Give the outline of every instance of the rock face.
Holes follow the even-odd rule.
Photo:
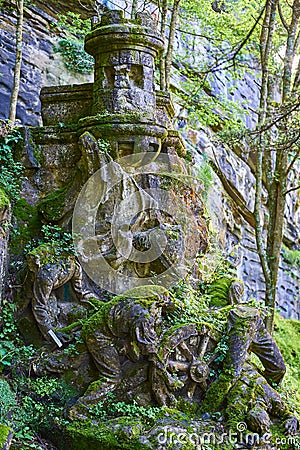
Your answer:
[[[170,424],[173,433],[201,432],[217,409],[235,430],[242,424],[244,432],[247,427],[259,436],[269,431],[273,420],[278,418],[289,435],[297,432],[298,421],[270,383],[279,383],[286,370],[282,355],[274,340],[266,330],[260,311],[245,299],[243,283],[226,276],[216,281],[222,291],[226,307],[220,309],[213,306],[217,290],[210,294],[188,284],[197,281],[197,271],[208,246],[208,234],[202,198],[192,181],[195,177],[182,156],[186,156],[184,139],[172,126],[174,110],[169,94],[155,90],[155,60],[163,49],[163,42],[152,16],[146,13],[137,13],[134,19],[125,18],[122,11],[116,10],[104,13],[86,37],[85,47],[95,58],[94,82],[42,88],[41,96],[43,127],[24,127],[25,147],[20,157],[26,169],[24,195],[41,223],[48,224],[55,230],[48,243],[37,242],[37,247],[27,252],[27,262],[30,272],[22,284],[19,299],[31,313],[21,317],[28,325],[23,336],[32,338],[34,325],[38,325],[43,341],[31,367],[34,376],[59,377],[69,386],[76,385],[77,396],[63,408],[68,420],[60,421],[56,414],[46,428],[60,448],[158,448],[151,441],[160,439],[171,448],[186,448],[170,441],[162,426]],[[218,239],[227,250],[244,238],[239,224],[227,204],[220,205],[211,195],[213,221],[220,220]],[[231,189],[236,197],[236,210],[250,226],[252,222],[250,198],[248,209],[241,211],[242,181],[226,162],[226,149],[218,148],[220,163],[217,170],[226,190]],[[237,165],[250,184],[244,189],[251,193],[251,173],[242,160]],[[251,352],[256,355],[264,368],[264,379],[251,361]],[[72,224],[76,255],[65,239]],[[179,280],[186,283],[178,292],[170,290]],[[178,420],[172,420],[169,411],[176,407]],[[188,420],[180,420],[182,410],[191,413]],[[131,420],[133,412],[142,414],[140,420]],[[82,269],[90,277],[90,290]],[[207,144],[200,152],[209,155]],[[124,418],[114,414],[128,411]],[[0,206],[8,206],[5,197]],[[203,134],[201,143],[209,142]]]
[[[90,16],[95,2],[87,0],[79,2],[74,1],[66,3],[50,1],[46,4],[40,1],[26,8],[24,32],[23,59],[20,95],[17,116],[25,125],[41,125],[41,106],[39,96],[41,87],[56,85],[67,85],[90,82],[92,78],[69,72],[65,67],[61,56],[53,51],[53,46],[59,37],[51,27],[58,13],[65,13],[69,10],[82,13],[84,18]],[[224,248],[230,251],[235,246],[239,246],[238,274],[245,281],[247,295],[262,298],[264,294],[264,284],[255,245],[253,227],[242,216],[237,204],[226,195],[223,184],[215,176],[215,187],[209,195],[208,203],[215,229],[219,229],[219,236]],[[70,133],[65,133],[64,137],[66,145],[63,160],[56,164],[54,156],[58,146],[54,141],[50,151],[41,157],[50,160],[54,170],[50,173],[41,168],[37,170],[39,165],[32,155],[28,158],[30,170],[35,170],[34,179],[38,183],[38,187],[33,182],[26,183],[25,196],[37,198],[39,189],[45,195],[50,194],[53,190],[62,188],[62,180],[71,181],[70,168],[78,159],[79,151],[69,143]],[[0,118],[6,118],[8,114],[14,60],[15,16],[14,11],[0,11],[1,18],[0,35],[1,42],[0,53]],[[225,177],[244,198],[249,211],[253,206],[253,176],[251,170],[251,159],[236,154],[229,150],[218,147],[215,151],[219,165]],[[282,259],[279,272],[278,293],[279,304],[282,314],[286,317],[299,318],[299,268],[289,265]],[[44,89],[42,99],[45,113],[44,122],[51,126],[51,114],[55,117],[55,104],[62,103],[62,98],[73,97],[73,110],[84,117],[86,112],[78,110],[78,97],[85,98],[85,105],[81,104],[81,108],[89,108],[89,100],[92,95],[91,85],[87,84],[67,91],[64,87],[57,88],[55,95],[58,103],[48,103],[49,96],[54,100],[54,91]],[[257,88],[251,76],[247,76],[239,86],[231,93],[231,82],[220,72],[213,87],[215,93],[222,92],[228,97],[236,99],[251,98],[253,108],[257,103]],[[290,248],[299,248],[299,198],[296,192],[289,195],[286,210],[286,223],[285,240]],[[211,151],[213,135],[207,130],[190,130],[186,138],[197,150],[199,156],[197,164],[202,165],[202,156],[207,154],[210,159],[215,160]],[[250,127],[254,123],[251,115],[246,118]],[[156,101],[162,103],[167,100],[163,97],[156,96]],[[128,75],[120,71],[120,80]],[[41,145],[43,137],[39,135]],[[199,52],[202,58],[204,52]],[[138,72],[135,76],[138,82]],[[64,122],[66,117],[63,112]]]
[[[24,17],[23,52],[23,57],[21,71],[21,81],[17,112],[17,118],[25,125],[41,125],[41,108],[39,96],[41,87],[55,84],[59,85],[68,83],[89,81],[91,77],[84,76],[68,72],[65,67],[62,57],[59,53],[55,53],[53,47],[57,43],[58,37],[53,26],[57,18],[57,13],[66,13],[69,7],[63,3],[50,2],[46,5],[39,2],[32,6],[26,7]],[[14,62],[16,13],[14,9],[0,10],[0,38],[1,42],[0,53],[0,102],[1,106],[0,117],[4,119],[8,117],[10,96],[12,86]]]
[[[251,168],[251,155],[239,155],[222,146],[214,147],[212,135],[205,130],[199,131],[192,130],[190,134],[197,149],[196,160],[200,166],[204,154],[212,161],[215,167],[215,154],[217,158],[218,168],[222,174],[221,178],[214,176],[214,186],[210,191],[207,203],[212,217],[212,224],[218,235],[218,240],[227,253],[232,255],[232,263],[237,267],[239,279],[244,280],[247,297],[253,297],[260,300],[264,300],[264,280],[256,247],[253,216],[251,214],[254,204],[254,178]],[[300,319],[300,305],[299,301],[300,283],[299,267],[287,263],[284,258],[284,253],[282,253],[279,272],[278,285],[278,306],[283,316],[287,318]],[[295,192],[288,195],[286,209],[286,222],[284,242],[293,248],[299,248],[299,225],[300,221],[299,194]],[[240,201],[244,204],[247,211],[242,214],[239,207]],[[231,196],[236,196],[236,203],[225,193],[229,188]]]

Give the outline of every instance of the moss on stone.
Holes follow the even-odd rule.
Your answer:
[[[211,307],[223,307],[228,305],[228,295],[231,284],[236,280],[232,278],[223,277],[214,281],[208,288],[207,292],[210,297],[211,297],[210,304]]]
[[[31,239],[39,235],[42,225],[40,217],[38,213],[37,207],[29,204],[24,198],[20,198],[14,206],[13,209],[13,214],[17,221],[17,228],[16,232],[12,234],[10,246],[13,251],[19,250],[25,246]]]
[[[39,202],[38,207],[39,210],[43,215],[46,220],[50,222],[56,222],[60,220],[64,214],[64,210],[66,198],[66,195],[70,187],[69,184],[64,187],[56,190],[49,194],[43,199]]]
[[[58,332],[66,333],[66,334],[73,331],[76,328],[81,326],[82,324],[82,322],[80,321],[75,321],[69,325],[62,328],[58,328],[54,331],[60,331]]]
[[[225,402],[227,396],[232,386],[234,380],[234,376],[233,371],[228,370],[222,372],[217,380],[211,385],[206,394],[203,402],[201,406],[201,412],[205,413],[207,412],[212,413],[221,410]]]
[[[9,198],[6,194],[4,190],[1,187],[0,190],[0,208],[4,208],[8,207],[10,203]]]
[[[87,339],[90,335],[94,334],[96,330],[104,325],[109,325],[109,312],[113,306],[119,304],[120,299],[117,297],[106,303],[101,303],[99,306],[99,310],[88,319],[84,324],[82,330],[82,335],[84,339]]]
[[[126,416],[108,421],[105,423],[91,423],[90,421],[80,422],[74,422],[66,428],[66,432],[71,445],[72,450],[102,450],[125,449],[136,450],[148,448],[139,441],[139,439],[143,426],[138,420]]]
[[[150,286],[148,290],[146,285],[144,288],[145,297],[133,298],[130,296],[135,292],[141,294],[141,291],[129,291],[125,294],[115,297],[111,300],[105,303],[95,299],[93,301],[93,305],[100,309],[88,319],[83,325],[82,334],[85,339],[92,334],[99,328],[110,325],[110,319],[109,314],[112,307],[117,305],[121,302],[123,302],[126,308],[126,300],[131,300],[128,303],[128,307],[130,308],[133,302],[141,306],[144,310],[149,310],[153,304],[157,301],[157,297],[158,293],[167,293],[168,291],[164,288],[158,289],[161,287]]]
[[[48,243],[43,243],[45,244],[42,244],[30,251],[27,255],[28,258],[38,259],[42,266],[43,265],[50,263],[53,259],[55,255],[55,247]]]
[[[0,425],[0,448],[2,449],[6,443],[9,437],[12,432],[11,428],[8,427],[8,426],[1,424]]]

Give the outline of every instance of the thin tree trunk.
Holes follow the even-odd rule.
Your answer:
[[[166,24],[167,20],[168,4],[168,0],[163,0],[162,2],[161,17],[161,27],[160,31],[163,38],[165,39],[166,37]],[[163,91],[167,90],[166,89],[166,69],[165,65],[166,51],[164,51],[164,53],[161,58],[160,61],[160,89]]]
[[[165,60],[165,72],[166,90],[170,89],[169,88],[170,80],[170,75],[172,63],[172,59],[174,47],[175,40],[176,28],[179,12],[179,5],[181,1],[182,0],[174,0],[173,8],[172,13],[170,25],[169,39],[167,52]]]
[[[135,17],[137,10],[138,4],[138,0],[133,0],[132,3],[131,15],[131,19],[135,19]]]
[[[22,46],[24,11],[24,0],[16,0],[17,12],[16,40],[16,56],[14,70],[14,75],[13,84],[10,103],[9,119],[14,125],[16,118],[16,112],[18,96],[20,84],[20,80],[22,57]]]
[[[291,22],[288,31],[288,35],[285,54],[284,63],[283,83],[282,102],[286,101],[289,96],[291,91],[292,77],[292,68],[295,56],[296,48],[297,30],[299,21],[300,13],[300,0],[294,0],[292,8],[293,12]]]
[[[267,241],[267,254],[270,270],[270,278],[268,281],[268,285],[266,299],[266,305],[270,307],[271,314],[267,320],[267,326],[269,331],[272,332],[274,324],[274,314],[276,303],[276,289],[278,277],[278,273],[283,232],[285,203],[286,179],[286,173],[288,161],[287,155],[287,151],[278,149],[276,154],[275,175],[269,194],[269,223]]]
[[[262,212],[263,164],[265,157],[265,151],[269,143],[269,132],[262,131],[259,136],[259,140],[256,155],[256,176],[255,199],[254,213],[255,219],[255,228],[257,248],[263,272],[266,289],[266,304],[270,304],[274,299],[272,295],[271,282],[272,277],[265,243],[264,232],[264,225],[262,221]],[[269,70],[270,59],[272,48],[275,25],[276,12],[278,4],[278,0],[270,0],[266,2],[265,12],[260,39],[260,48],[262,75],[260,94],[260,107],[258,119],[258,126],[262,128],[266,122],[268,109],[273,91],[272,83],[270,79]],[[271,180],[267,180],[267,184],[271,184]],[[268,160],[268,165],[271,163]],[[274,314],[272,311],[272,318]],[[269,177],[271,174],[267,174]]]

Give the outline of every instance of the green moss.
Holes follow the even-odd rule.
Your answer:
[[[9,436],[12,431],[9,427],[4,425],[0,424],[0,448],[3,448],[5,444],[6,443]]]
[[[211,307],[223,307],[228,305],[228,297],[229,289],[231,285],[235,280],[232,278],[223,277],[216,280],[211,284],[210,285],[207,290],[208,295],[211,297],[210,304]]]
[[[274,337],[281,351],[287,367],[287,372],[281,384],[278,389],[280,394],[287,404],[290,410],[300,418],[299,412],[300,410],[300,321],[282,318],[277,312],[275,316]]]
[[[67,326],[62,328],[58,328],[55,330],[63,333],[68,333],[72,331],[77,327],[81,326],[81,321],[76,321]]]
[[[10,203],[9,198],[6,194],[4,190],[1,187],[0,189],[0,208],[4,208],[8,206],[9,206]]]
[[[181,397],[181,398],[178,399],[177,404],[177,408],[179,411],[184,413],[187,417],[191,419],[195,419],[198,407],[197,403],[192,402],[188,401]],[[172,410],[168,412],[173,416],[174,412],[173,408]]]
[[[40,147],[36,146],[33,140],[31,138],[30,143],[30,144],[33,148],[33,153],[35,161],[38,166],[41,166],[43,162],[43,155]]]
[[[99,304],[99,311],[97,312],[90,318],[84,323],[82,330],[82,335],[84,339],[87,339],[90,335],[94,334],[96,330],[106,324],[109,324],[109,312],[113,306],[119,303],[119,297],[113,299],[106,303]]]
[[[282,426],[277,424],[273,424],[272,426],[271,424],[271,430],[272,436],[271,441],[276,447],[277,448],[281,450],[298,450],[299,448],[299,437],[298,435],[292,436],[288,436],[284,434],[284,430]]]
[[[66,430],[68,437],[71,442],[71,446],[72,450],[88,450],[99,449],[103,450],[124,449],[129,449],[136,450],[148,448],[139,441],[139,437],[141,433],[142,427],[141,423],[137,419],[133,419],[129,417],[123,417],[121,418],[113,419],[105,423],[101,423],[93,424],[87,421],[83,422],[75,422],[68,426]]]
[[[55,254],[55,248],[50,244],[41,244],[28,253],[28,257],[34,257],[32,258],[37,259],[40,261],[41,265],[44,265],[49,263],[52,261]]]
[[[49,194],[44,199],[40,201],[38,205],[38,209],[43,215],[46,220],[50,222],[57,222],[63,217],[64,213],[65,203],[66,199],[66,195],[69,189],[70,185],[69,184],[64,187],[56,190]]]
[[[131,308],[133,302],[140,305],[145,310],[149,310],[153,304],[153,303],[157,301],[157,293],[164,293],[168,292],[165,288],[153,286],[149,287],[145,286],[140,289],[144,289],[145,297],[143,298],[132,298],[131,295],[137,295],[138,291],[141,296],[141,290],[135,290],[129,291],[125,294],[115,297],[111,300],[105,303],[101,302],[102,301],[93,300],[93,305],[99,308],[97,312],[93,315],[85,322],[82,330],[82,334],[85,339],[92,334],[100,327],[110,324],[110,319],[109,314],[112,307],[122,302],[123,302],[125,309],[127,303],[128,303],[128,308]],[[126,300],[130,300],[131,302],[126,302]]]
[[[16,400],[16,396],[14,392],[12,392],[12,391],[9,384],[8,383],[5,379],[0,379],[0,407],[1,421],[6,421],[8,414],[12,412],[11,411],[15,409],[17,404]]]
[[[277,312],[275,319],[274,336],[276,340],[284,358],[285,362],[293,366],[298,366],[300,369],[300,321],[296,320],[286,319],[282,318]]]
[[[227,396],[232,386],[234,378],[233,371],[228,370],[226,371],[224,370],[220,375],[218,379],[212,383],[206,394],[203,402],[201,406],[201,412],[205,413],[207,412],[212,413],[218,411],[220,411],[223,406]]]
[[[283,258],[286,263],[291,266],[300,268],[300,250],[291,250],[284,246],[283,249]]]
[[[41,228],[42,224],[38,212],[37,207],[29,204],[24,198],[20,198],[17,202],[13,208],[13,214],[17,221],[17,226],[14,230],[11,236],[10,246],[13,251],[19,251],[33,238],[39,235]]]

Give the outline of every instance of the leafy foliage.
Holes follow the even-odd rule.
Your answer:
[[[48,243],[52,245],[57,249],[56,251],[60,254],[64,252],[73,253],[75,252],[73,241],[73,237],[71,233],[67,231],[56,225],[43,225],[41,230],[43,237],[42,242],[47,244]]]
[[[94,65],[94,61],[93,57],[89,55],[85,52],[83,43],[76,39],[70,38],[66,38],[64,39],[60,39],[56,48],[55,46],[55,50],[61,53],[64,58],[64,61],[67,68],[83,74],[88,74],[92,73]]]
[[[250,73],[256,71],[259,58],[259,27],[255,26],[263,6],[263,0],[253,0],[245,2],[227,0],[219,2],[187,0],[181,3],[180,20],[180,31],[183,44],[174,55],[176,71],[183,81],[176,88],[176,94],[183,109],[188,110],[190,122],[200,123],[217,131],[225,128],[236,129],[240,128],[247,112],[248,99],[236,101],[234,96],[237,84],[244,78],[246,72]],[[225,84],[228,89],[220,89],[220,83]]]
[[[152,406],[139,406],[134,399],[132,403],[128,403],[115,401],[115,397],[113,393],[109,392],[105,401],[99,402],[91,407],[90,412],[92,418],[96,419],[107,420],[113,417],[118,417],[127,416],[133,418],[137,418],[141,419],[144,423],[151,424],[155,422],[158,418],[161,413],[161,408]]]
[[[36,438],[36,434],[42,427],[51,429],[53,423],[58,421],[62,424],[66,423],[64,416],[65,405],[75,394],[73,390],[61,380],[49,376],[36,379],[28,376],[28,371],[38,356],[37,351],[32,345],[25,345],[18,332],[14,310],[14,305],[7,300],[3,300],[1,309],[2,317],[0,339],[0,369],[4,378],[0,378],[0,422],[12,428],[14,432],[14,444],[22,449],[33,448],[37,450],[43,450]]]
[[[43,264],[56,263],[58,259],[64,256],[67,256],[71,254],[75,254],[75,251],[73,243],[73,238],[72,234],[66,231],[60,227],[56,225],[43,225],[41,230],[42,234],[42,238],[38,239],[37,243],[35,239],[26,246],[25,251],[28,255],[32,255],[34,257],[38,257]]]
[[[18,128],[10,126],[8,123],[1,121],[0,126],[0,186],[12,202],[18,199],[21,187],[20,181],[23,167],[21,163],[15,161],[14,155],[14,151],[22,141],[22,136]]]
[[[286,262],[288,264],[292,266],[300,268],[300,251],[298,250],[291,250],[285,247],[283,249],[283,258]]]
[[[65,15],[59,15],[59,20],[56,25],[57,29],[66,33],[66,37],[58,41],[58,46],[55,47],[55,51],[60,52],[63,56],[66,67],[71,70],[84,74],[88,74],[92,73],[94,65],[94,59],[84,51],[84,37],[90,30],[89,20],[85,20],[81,19],[80,14],[69,12]]]
[[[90,19],[81,19],[80,14],[75,13],[68,11],[66,15],[58,14],[58,21],[55,27],[75,36],[79,39],[84,39],[85,35],[90,31]]]

